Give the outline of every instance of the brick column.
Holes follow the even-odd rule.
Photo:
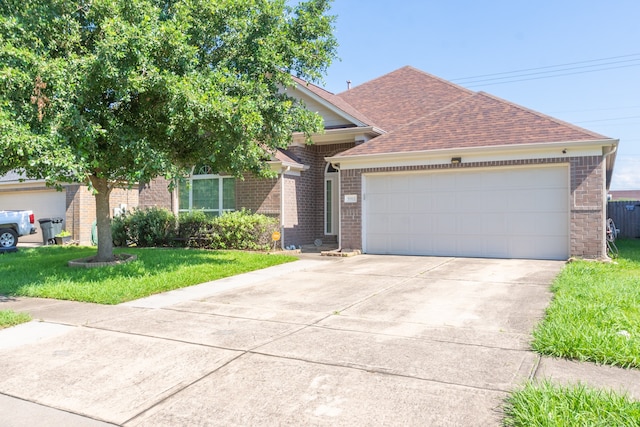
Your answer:
[[[606,216],[605,163],[602,156],[570,158],[571,168],[571,221],[570,225],[571,245],[571,256],[594,259],[606,257],[605,214]]]
[[[341,222],[341,245],[343,249],[362,249],[362,174],[360,170],[340,170],[341,187],[340,198]],[[357,195],[357,203],[344,203],[344,195]]]

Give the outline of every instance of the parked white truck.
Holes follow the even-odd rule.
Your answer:
[[[25,235],[34,234],[38,231],[34,225],[35,221],[34,215],[32,211],[0,211],[0,248],[7,248],[16,246],[18,242],[18,238]]]

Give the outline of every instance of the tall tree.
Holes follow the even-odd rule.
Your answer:
[[[294,130],[310,134],[320,130],[321,120],[281,90],[292,84],[291,74],[317,82],[335,57],[337,43],[332,33],[334,17],[329,15],[331,0],[305,0],[291,7],[286,0],[28,0],[1,0],[0,13],[0,174],[14,169],[56,185],[66,182],[86,183],[95,194],[98,235],[98,261],[113,259],[110,223],[109,194],[114,187],[147,181],[161,174],[172,180],[203,159],[216,170],[238,175],[246,171],[266,173],[264,159],[278,147],[286,146]]]

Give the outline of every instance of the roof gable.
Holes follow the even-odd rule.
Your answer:
[[[349,156],[448,149],[559,142],[604,140],[609,138],[528,109],[485,93],[481,92],[465,97],[440,109],[415,120],[389,133],[342,153],[338,156]]]
[[[337,97],[347,102],[364,114],[372,119],[385,131],[392,131],[423,116],[474,94],[474,92],[409,66],[407,66],[338,94]]]
[[[315,107],[320,106],[331,112],[332,116],[341,118],[346,127],[347,123],[352,126],[376,126],[373,121],[357,109],[339,97],[328,91],[294,76],[292,76],[296,84],[294,89],[302,92],[303,96],[296,96],[291,93],[291,89],[287,89],[290,95],[303,100],[312,110]],[[335,120],[326,122],[328,127],[339,127],[332,124],[338,122]]]

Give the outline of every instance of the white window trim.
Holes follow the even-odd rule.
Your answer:
[[[235,179],[235,177],[227,175],[211,174],[193,174],[184,178],[187,183],[189,190],[189,209],[181,209],[179,206],[178,212],[190,212],[199,211],[221,215],[225,212],[232,212],[236,210],[235,208],[229,209],[224,209],[224,198],[223,185],[224,179]],[[193,209],[193,181],[200,180],[211,180],[213,179],[218,179],[218,206],[222,207],[222,209]]]

